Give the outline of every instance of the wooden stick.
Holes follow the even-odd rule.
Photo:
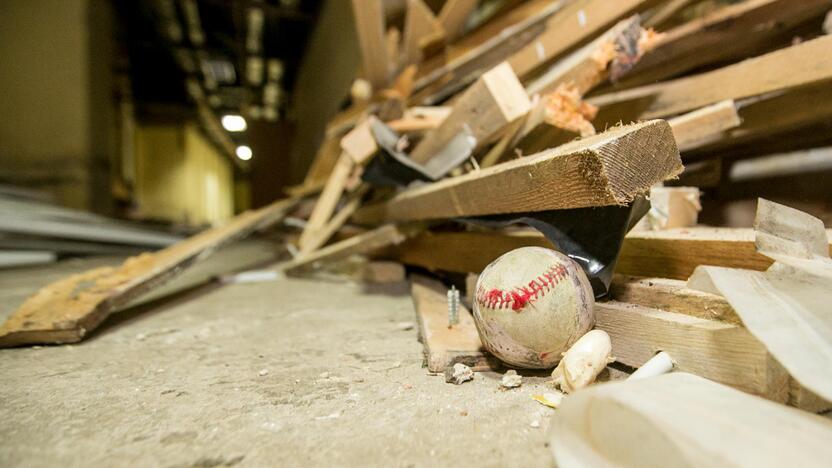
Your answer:
[[[651,121],[615,128],[605,133],[581,140],[535,155],[403,192],[386,203],[363,208],[356,213],[355,219],[361,222],[379,222],[401,220],[435,219],[492,214],[626,204],[655,184],[680,173],[682,168],[669,125],[663,121]],[[644,151],[644,142],[650,142],[650,151]]]
[[[146,253],[127,259],[119,268],[104,267],[73,275],[48,285],[26,301],[0,328],[0,347],[16,346],[34,344],[53,344],[79,342],[109,316],[135,299],[152,291],[230,242],[244,237],[256,230],[278,222],[296,202],[295,198],[277,202],[258,210],[244,213],[234,218],[226,224],[206,231],[154,253]]]
[[[346,222],[353,213],[360,207],[363,196],[367,193],[370,186],[362,185],[353,192],[344,206],[319,230],[313,231],[312,235],[300,249],[301,254],[307,254],[318,249],[326,243]]]
[[[302,255],[280,267],[285,273],[290,274],[301,272],[306,268],[313,267],[316,262],[327,261],[335,261],[346,258],[352,255],[366,254],[385,247],[398,244],[405,240],[409,234],[409,231],[403,230],[394,225],[386,225],[362,234],[357,235],[314,251],[308,254]]]
[[[320,196],[317,201],[308,221],[299,239],[299,245],[302,250],[309,250],[308,244],[318,235],[318,230],[322,229],[327,222],[331,217],[343,192],[345,185],[354,166],[353,160],[345,150],[339,157],[339,159],[328,180]]]
[[[387,60],[388,56],[386,49],[384,10],[381,0],[352,0],[352,6],[364,67],[364,74],[375,90],[383,89],[389,81],[391,68]]]
[[[442,26],[431,11],[422,0],[407,0],[407,11],[404,30],[403,43],[404,64],[414,64],[419,63],[422,59],[422,55],[420,43],[423,39],[439,31],[442,31]]]

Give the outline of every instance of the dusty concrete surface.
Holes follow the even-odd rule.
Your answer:
[[[84,344],[0,351],[0,466],[408,466],[552,466],[544,436],[552,412],[529,397],[547,390],[542,378],[527,378],[522,388],[501,392],[498,374],[478,374],[474,381],[458,386],[446,384],[443,378],[426,374],[415,329],[402,330],[401,323],[415,321],[406,284],[371,292],[358,285],[281,279],[273,282],[204,287],[164,302],[145,305],[116,316]],[[4,319],[29,292],[64,272],[85,266],[78,263],[45,270],[0,273],[0,318]]]

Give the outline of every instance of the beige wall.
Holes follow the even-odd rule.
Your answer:
[[[110,3],[103,0],[1,0],[0,5],[0,121],[0,180],[52,192],[60,203],[81,208],[94,208],[104,212],[109,204],[108,167],[112,149],[111,45],[112,13]]]
[[[167,124],[162,125],[146,124],[139,125],[136,134],[136,196],[139,213],[142,217],[197,225],[218,223],[231,217],[234,209],[234,184],[231,163],[226,157],[219,153],[200,131],[196,124],[190,123],[185,125]]]

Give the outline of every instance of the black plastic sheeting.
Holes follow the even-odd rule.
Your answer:
[[[538,230],[560,251],[571,258],[582,267],[589,279],[596,297],[600,298],[607,295],[615,266],[626,234],[650,209],[650,203],[642,196],[629,205],[542,211],[459,218],[454,221],[496,228],[519,224],[525,224]],[[365,182],[377,186],[405,187],[417,181],[428,182],[441,178],[443,169],[427,168],[413,161],[403,152],[396,149],[398,136],[381,122],[371,126],[381,150],[365,169],[362,177]],[[444,166],[455,165],[470,157],[474,145],[467,146],[461,137],[442,151],[450,156]]]

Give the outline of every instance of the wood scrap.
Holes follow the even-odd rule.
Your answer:
[[[614,128],[605,133],[574,142],[534,156],[504,163],[479,171],[403,192],[386,203],[363,207],[354,217],[356,221],[365,223],[458,217],[491,214],[625,204],[632,201],[635,196],[648,190],[650,186],[679,174],[682,168],[670,128],[665,121],[651,121]],[[648,140],[653,147],[647,154],[638,149]]]
[[[427,5],[421,0],[407,0],[407,12],[405,22],[403,38],[403,60],[405,65],[419,63],[422,59],[422,50],[420,44],[423,39],[440,31],[444,36],[444,31],[441,24]]]
[[[464,306],[460,305],[458,313],[460,323],[449,327],[448,319],[447,288],[438,281],[419,275],[411,275],[411,290],[421,338],[424,348],[426,364],[429,372],[440,373],[457,363],[463,363],[477,371],[488,370],[497,365],[494,358],[483,348],[471,312]]]
[[[346,184],[351,172],[355,165],[353,158],[345,151],[340,155],[337,163],[324,187],[322,192],[318,199],[298,242],[301,250],[310,251],[311,239],[318,237],[318,231],[322,229],[330,219],[344,190]]]
[[[828,441],[832,435],[832,421],[748,395],[700,377],[681,371],[642,380],[630,380],[595,386],[564,399],[551,429],[550,446],[559,467],[605,466],[722,466],[773,467],[790,465],[824,467],[832,453]]]
[[[799,211],[761,199],[758,203],[756,226],[756,244],[758,252],[776,261],[765,273],[711,266],[699,266],[688,282],[689,287],[724,296],[742,319],[746,326],[777,358],[803,386],[828,401],[832,401],[832,380],[827,372],[832,364],[832,321],[827,313],[832,296],[832,262],[828,250],[829,238],[821,220]]]
[[[734,100],[725,100],[679,116],[669,120],[669,123],[673,129],[675,139],[681,152],[702,146],[707,142],[713,140],[727,130],[738,127],[741,123]]]
[[[449,41],[454,41],[463,34],[468,19],[473,10],[477,7],[478,0],[447,0],[443,5],[438,15],[438,19]]]
[[[73,275],[46,286],[25,302],[0,328],[0,347],[17,346],[31,344],[47,344],[70,343],[80,341],[112,314],[139,296],[146,294],[201,260],[209,256],[226,244],[279,221],[295,203],[294,198],[276,202],[266,207],[239,215],[226,224],[206,231],[154,253],[146,253],[127,259],[119,268],[104,267]]]
[[[650,195],[651,208],[645,216],[634,226],[632,230],[656,230],[692,227],[697,226],[698,215],[702,208],[700,202],[700,190],[695,187],[670,187],[656,186],[651,188]]]
[[[435,157],[455,137],[465,128],[470,130],[470,135],[476,139],[476,148],[481,147],[494,139],[495,135],[509,124],[524,115],[530,109],[530,102],[522,86],[508,65],[504,63],[486,73],[463,94],[453,107],[452,111],[437,129],[429,132],[425,137],[413,150],[410,155],[414,161],[423,164]]]

